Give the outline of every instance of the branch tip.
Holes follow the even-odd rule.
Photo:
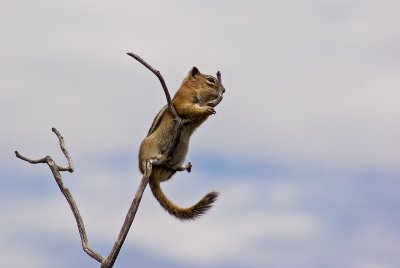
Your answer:
[[[59,131],[54,127],[52,128],[52,132],[56,134],[59,139],[62,139],[62,137]]]
[[[163,77],[160,72],[156,69],[154,68],[139,56],[131,52],[128,52],[127,54],[135,59],[143,65],[155,75],[159,80],[161,84],[165,94],[167,100],[168,106],[175,120],[181,120],[172,104],[172,103],[168,88],[167,87]]]

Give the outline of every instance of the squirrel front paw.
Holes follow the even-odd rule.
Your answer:
[[[212,103],[208,103],[207,106],[202,107],[204,108],[204,113],[208,115],[216,114],[216,112],[214,108]]]

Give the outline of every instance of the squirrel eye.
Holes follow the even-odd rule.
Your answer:
[[[212,83],[215,84],[216,82],[214,77],[208,76],[207,79],[207,81]]]

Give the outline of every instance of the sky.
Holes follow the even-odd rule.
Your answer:
[[[75,173],[63,173],[64,182],[75,198],[82,215],[91,247],[104,256],[108,254],[117,236],[141,177],[137,167],[138,148],[156,114],[166,101],[157,77],[125,53],[133,51],[162,73],[172,95],[193,65],[203,73],[214,74],[220,69],[226,94],[213,115],[193,134],[187,159],[193,164],[192,173],[180,173],[161,185],[167,196],[179,205],[190,206],[211,190],[220,191],[220,197],[210,212],[193,222],[180,222],[164,212],[147,188],[115,267],[179,267],[364,268],[391,268],[400,266],[400,90],[400,5],[399,1],[312,0],[257,1],[54,1],[0,0],[0,212],[0,251],[4,268],[99,267],[98,263],[83,252],[74,218],[47,165],[32,165],[15,158],[15,150],[33,159],[51,155],[61,166],[66,163],[51,128],[56,127],[64,137],[75,166]]]

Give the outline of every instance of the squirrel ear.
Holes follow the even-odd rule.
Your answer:
[[[194,77],[199,73],[200,73],[200,72],[197,67],[192,67],[191,72],[190,70],[190,74]]]

